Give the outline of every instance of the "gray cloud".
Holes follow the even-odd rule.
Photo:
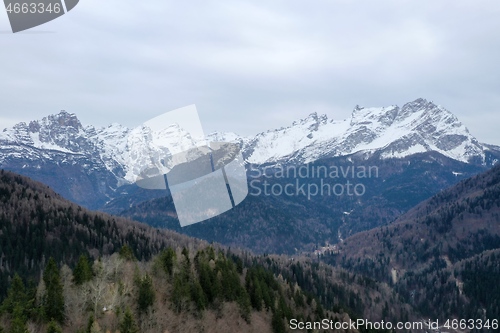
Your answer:
[[[315,111],[336,119],[346,118],[356,104],[367,106],[400,105],[419,97],[427,98],[455,113],[481,141],[499,144],[500,104],[500,80],[498,60],[500,56],[500,3],[496,1],[408,1],[402,0],[354,1],[255,1],[161,1],[137,2],[81,0],[78,6],[65,16],[27,32],[17,34],[1,33],[0,128],[21,121],[26,121],[57,112],[61,109],[76,113],[84,123],[102,125],[117,121],[131,127],[171,109],[196,103],[206,131],[220,130],[248,134],[286,125]],[[0,30],[6,32],[10,29],[6,14],[0,11]],[[55,33],[32,33],[50,31]]]

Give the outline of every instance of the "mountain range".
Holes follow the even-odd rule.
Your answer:
[[[324,115],[318,116],[315,112],[305,119],[295,122],[289,127],[258,134],[253,138],[241,139],[248,161],[253,164],[278,163],[285,161],[300,163],[307,163],[326,157],[346,156],[355,153],[363,152],[369,155],[379,151],[381,158],[399,158],[421,153],[434,151],[458,161],[491,164],[489,147],[480,143],[454,115],[442,107],[421,98],[400,107],[396,106],[377,108],[365,108],[356,106],[350,117],[342,121],[330,120]]]
[[[253,170],[261,170],[251,191],[267,182],[281,186],[298,181],[295,176],[275,177],[280,171],[288,167],[313,166],[331,168],[377,167],[377,177],[358,180],[366,190],[363,196],[318,196],[314,197],[274,195],[262,196],[249,195],[243,203],[227,213],[190,228],[180,228],[168,191],[144,190],[133,183],[143,167],[154,156],[158,161],[169,153],[191,145],[193,138],[176,124],[165,124],[163,131],[154,131],[143,125],[132,129],[116,124],[101,128],[82,125],[77,116],[66,111],[27,123],[21,123],[0,132],[0,168],[17,172],[47,184],[64,197],[85,207],[122,215],[212,241],[248,247],[258,252],[281,252],[292,253],[297,250],[309,250],[326,242],[334,243],[357,232],[388,223],[421,201],[464,179],[486,170],[495,165],[500,157],[500,147],[480,143],[455,116],[444,108],[422,98],[401,106],[371,108],[355,107],[350,117],[342,121],[330,120],[324,115],[312,114],[288,127],[264,132],[251,137],[242,137],[232,133],[213,133],[206,136],[212,141],[229,141],[239,143],[248,168],[249,181]],[[322,179],[312,177],[300,181],[320,186]],[[340,182],[353,179],[346,176],[329,182]]]
[[[289,127],[264,132],[252,137],[241,137],[233,133],[213,133],[208,136],[211,140],[240,142],[246,162],[256,165],[303,164],[330,157],[346,156],[356,153],[363,153],[366,158],[378,152],[380,159],[399,158],[427,152],[436,152],[458,161],[490,166],[497,162],[500,149],[494,146],[481,144],[453,114],[442,107],[421,98],[400,107],[364,108],[356,106],[349,118],[341,121],[329,120],[325,115],[311,114],[306,118],[295,122]],[[192,141],[188,134],[174,124],[165,124],[165,131],[155,132],[143,125],[131,129],[115,123],[106,127],[83,126],[75,114],[62,111],[60,113],[27,123],[23,122],[0,132],[0,166],[32,176],[49,184],[72,200],[92,208],[100,208],[113,196],[117,188],[134,182],[141,168],[159,138],[168,147],[188,146]],[[64,186],[59,186],[49,178],[51,174],[61,174],[65,176]],[[93,188],[93,194],[88,197],[74,187]]]

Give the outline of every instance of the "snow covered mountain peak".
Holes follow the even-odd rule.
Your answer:
[[[48,127],[52,127],[55,125],[62,127],[71,127],[77,130],[83,129],[82,125],[75,113],[69,113],[62,109],[58,114],[52,115],[45,117],[40,121],[42,125]]]
[[[248,163],[264,165],[292,163],[308,163],[325,157],[346,156],[363,151],[367,157],[377,153],[382,158],[400,158],[419,153],[434,151],[456,160],[465,162],[486,163],[488,146],[480,144],[469,132],[467,128],[448,110],[424,99],[419,98],[402,106],[374,107],[367,108],[356,105],[349,118],[342,120],[331,120],[325,115],[311,113],[306,118],[295,121],[289,126],[260,133],[252,137],[242,137],[233,133],[215,132],[206,137],[210,141],[239,142],[244,156]],[[133,182],[147,163],[157,165],[168,156],[196,145],[190,135],[176,124],[166,124],[165,128],[154,131],[146,126],[141,126],[131,129],[116,123],[100,128],[89,126],[83,127],[76,115],[61,110],[61,112],[30,123],[21,123],[0,132],[0,166],[22,159],[25,167],[41,167],[45,161],[56,161],[62,163],[82,164],[88,175],[97,170],[106,170],[112,173],[120,184]]]
[[[314,113],[303,119],[295,122],[289,127],[260,134],[248,142],[248,147],[243,151],[248,153],[247,159],[250,163],[261,164],[270,164],[286,161],[306,163],[325,157],[334,156],[342,156],[364,151],[370,152],[379,151],[382,158],[399,158],[421,152],[436,151],[446,156],[460,161],[467,162],[472,158],[478,158],[484,161],[485,155],[483,146],[471,135],[466,127],[450,112],[444,108],[424,99],[420,98],[401,106],[377,107],[367,108],[357,105],[352,112],[350,118],[340,121],[328,120],[326,116],[319,116]]]
[[[81,153],[84,149],[89,148],[87,142],[87,133],[76,115],[63,110],[59,113],[54,115],[50,115],[39,120],[32,121],[27,125],[24,121],[15,125],[10,129],[5,129],[0,134],[0,143],[20,144],[30,146],[38,149],[55,150],[64,152]]]

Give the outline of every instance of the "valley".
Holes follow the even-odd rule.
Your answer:
[[[174,126],[156,134],[141,126],[132,129],[116,124],[103,128],[82,125],[76,116],[65,111],[28,123],[21,123],[0,132],[0,168],[20,173],[46,184],[64,197],[84,207],[138,220],[156,227],[166,228],[195,237],[228,245],[245,247],[257,253],[289,253],[311,252],[328,242],[332,244],[355,233],[389,223],[417,204],[442,190],[491,167],[500,158],[500,148],[478,142],[461,122],[448,110],[424,99],[417,99],[400,107],[366,108],[357,106],[348,119],[340,121],[313,114],[285,128],[267,131],[252,137],[241,137],[233,133],[212,133],[209,140],[238,142],[246,162],[250,193],[246,200],[229,212],[193,227],[180,228],[169,191],[145,190],[134,184],[141,163],[150,149],[161,152],[163,148],[154,145],[161,135],[168,148],[186,144],[190,139],[182,129]],[[335,178],[330,171],[321,178],[283,173],[287,169],[337,170]],[[361,178],[351,172],[358,168],[378,171]],[[355,195],[335,195],[349,189]],[[279,195],[265,190],[281,188]],[[326,186],[330,195],[321,195]],[[282,191],[293,189],[293,196]],[[304,187],[314,191],[304,192]]]
[[[75,115],[64,112],[0,132],[0,330],[29,329],[36,332],[173,332],[189,330],[203,332],[289,332],[291,319],[307,323],[327,319],[336,324],[353,320],[423,323],[426,328],[397,330],[404,332],[494,332],[492,321],[499,318],[500,240],[500,172],[498,147],[479,143],[449,111],[421,98],[400,108],[355,108],[350,119],[338,122],[314,114],[287,127],[245,138],[229,133],[211,133],[212,140],[239,142],[246,161],[250,195],[232,211],[181,229],[169,190],[144,190],[133,184],[135,166],[143,157],[140,151],[126,151],[129,140],[148,131],[143,128],[129,129],[116,124],[106,128],[83,127]],[[457,320],[464,318],[490,322],[490,326],[465,330],[443,326],[447,319]],[[180,128],[170,128],[172,146],[189,139]],[[325,330],[339,332],[390,332],[363,326],[357,329]],[[46,298],[58,296],[65,308],[53,309]],[[57,296],[48,292],[52,280],[58,292]],[[429,328],[429,320],[441,323],[439,328]]]

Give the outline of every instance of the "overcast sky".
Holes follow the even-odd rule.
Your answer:
[[[481,142],[500,144],[500,0],[476,1],[337,0],[276,0],[268,1],[209,0],[191,1],[149,0],[142,1],[80,0],[79,4],[69,13],[53,21],[22,33],[12,34],[6,12],[0,9],[0,129],[18,122],[38,119],[63,109],[77,114],[83,124],[106,125],[115,121],[132,127],[164,112],[190,104],[196,104],[206,132],[218,130],[248,135],[291,124],[293,120],[305,117],[312,112],[325,113],[332,119],[346,119],[355,105],[370,106],[401,105],[420,97],[431,100],[453,112]]]

